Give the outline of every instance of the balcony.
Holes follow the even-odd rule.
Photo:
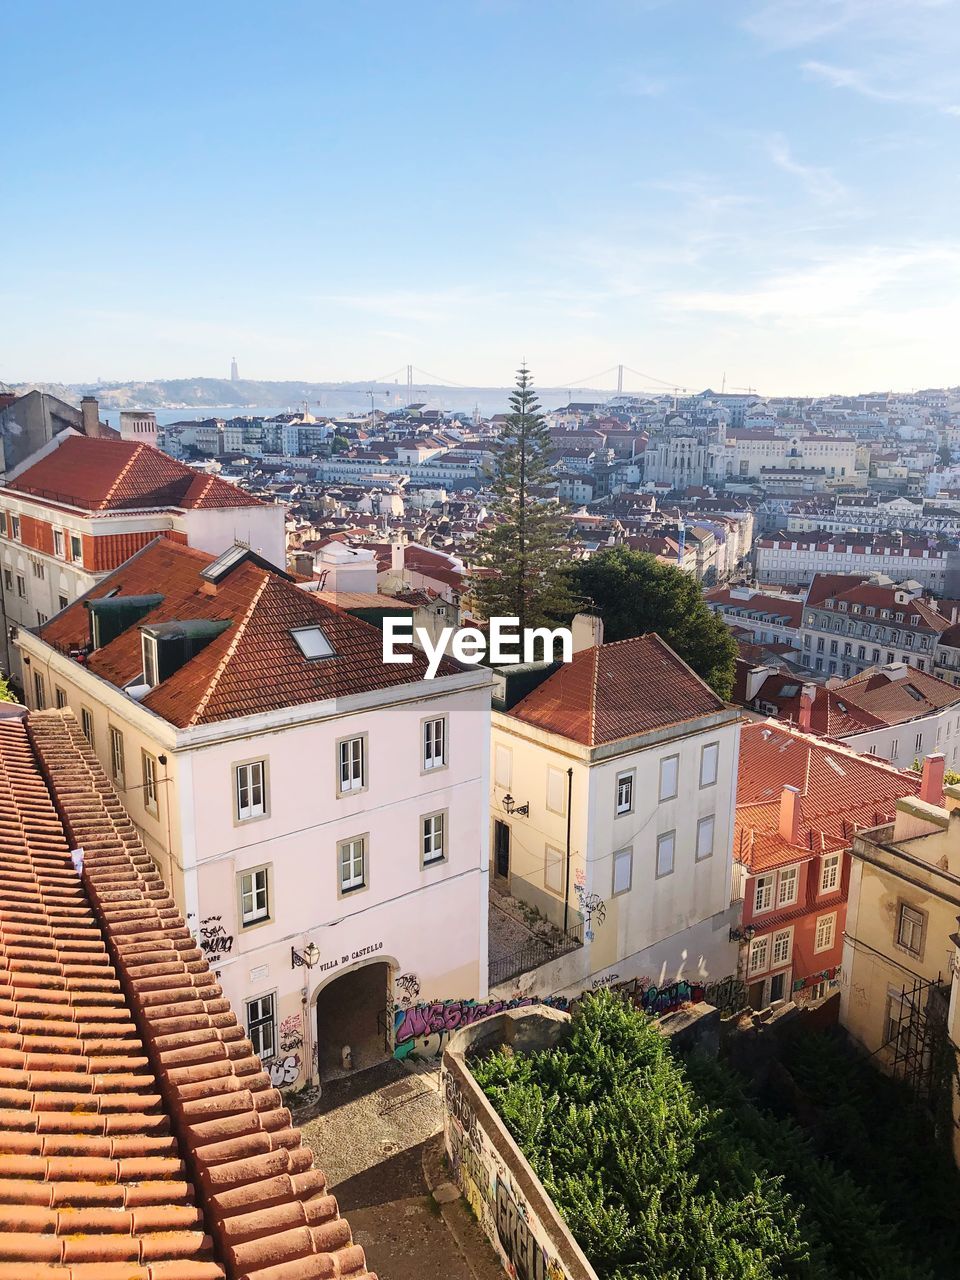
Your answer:
[[[489,898],[488,935],[489,987],[494,987],[551,962],[583,945],[583,924],[576,910],[571,910],[567,932],[552,923],[534,909],[518,899],[491,889]]]

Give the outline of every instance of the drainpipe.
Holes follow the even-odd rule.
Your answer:
[[[572,788],[573,770],[570,766],[567,771],[567,807],[565,884],[563,930],[565,935],[567,931],[568,923],[570,879],[571,849]]]

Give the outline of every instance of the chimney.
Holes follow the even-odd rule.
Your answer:
[[[801,690],[799,718],[798,726],[802,732],[810,732],[812,723],[812,713],[816,695],[816,686],[812,684],[805,684]]]
[[[784,785],[781,795],[780,804],[779,833],[784,840],[791,844],[799,844],[800,805],[799,807],[800,792],[798,788],[790,785]]]
[[[745,686],[745,700],[749,705],[755,700],[768,677],[774,673],[774,668],[761,665],[752,668],[747,672]]]
[[[598,615],[579,613],[572,619],[571,628],[574,655],[583,650],[601,646],[603,644],[604,626],[602,618]]]
[[[943,794],[945,767],[945,757],[943,753],[936,753],[926,756],[923,763],[919,799],[941,808],[943,804]]]
[[[97,398],[93,396],[83,396],[81,403],[82,423],[84,435],[91,438],[99,437],[100,431],[99,408]]]

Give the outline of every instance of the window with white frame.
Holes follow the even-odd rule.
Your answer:
[[[558,849],[546,844],[545,851],[544,884],[546,889],[559,895],[563,889],[563,853]]]
[[[566,778],[563,771],[548,765],[547,770],[546,805],[549,812],[562,815],[566,810]]]
[[[921,731],[916,734],[915,745],[915,750],[918,752],[922,751],[923,745],[923,735]]]
[[[143,633],[141,637],[142,645],[142,658],[144,681],[150,688],[156,687],[158,680],[157,643],[155,637]]]
[[[779,874],[777,897],[777,907],[789,906],[796,902],[798,889],[799,871],[797,867],[783,868]]]
[[[836,922],[836,912],[816,918],[814,953],[818,953],[830,949],[834,945]]]
[[[27,589],[25,576],[18,573],[16,576],[16,580],[17,594],[20,599],[25,599],[27,595]]]
[[[45,567],[42,561],[34,559],[31,559],[31,567],[33,576],[39,580],[45,580]]]
[[[923,913],[905,903],[901,903],[899,908],[897,928],[897,944],[918,958],[922,950],[925,918]]]
[[[255,998],[246,1002],[246,1011],[247,1033],[255,1053],[264,1061],[272,1059],[276,1053],[276,1034],[275,1001],[274,995],[270,993]]]
[[[64,556],[64,536],[62,530],[54,529],[54,547],[56,556],[62,559]]]
[[[34,706],[36,710],[44,710],[46,705],[46,699],[44,678],[41,672],[35,670],[33,674],[34,702]]]
[[[718,770],[719,744],[715,742],[706,744],[701,748],[700,771],[699,787],[704,788],[715,784],[717,780]]]
[[[439,717],[423,721],[423,770],[427,771],[443,767],[446,763],[446,717]]]
[[[497,786],[508,788],[512,785],[512,753],[509,748],[501,744],[497,744],[495,749],[494,772],[494,779]]]
[[[616,782],[616,815],[620,816],[632,812],[633,808],[634,783],[635,771],[629,770],[618,774]]]
[[[632,872],[633,852],[631,848],[613,852],[613,873],[612,896],[629,892],[632,884]]]
[[[82,546],[80,537],[75,535],[70,535],[70,545],[71,559],[76,562],[82,560]]]
[[[265,761],[259,760],[235,765],[235,796],[237,821],[241,822],[263,816],[267,813],[265,775]]]
[[[61,611],[67,608],[69,603],[69,600],[67,596],[63,594],[58,594],[58,610]]]
[[[265,865],[240,873],[239,878],[240,906],[241,925],[245,927],[268,920],[270,913],[269,867]]]
[[[668,800],[676,797],[678,790],[678,777],[679,755],[671,755],[660,760],[658,797],[660,801]]]
[[[820,892],[824,893],[836,890],[840,880],[841,855],[837,853],[823,857],[821,867]]]
[[[893,760],[898,756],[899,744],[897,737],[891,740],[890,753],[890,759]]]
[[[777,931],[772,938],[772,966],[786,965],[791,960],[793,928]]]
[[[753,938],[750,947],[749,970],[751,974],[764,971],[768,966],[769,937],[765,936],[761,938]]]
[[[358,836],[338,843],[339,878],[340,892],[344,893],[363,888],[366,882],[366,836]]]
[[[16,515],[11,515],[10,520],[11,533],[10,535],[13,540],[20,540],[20,517]]]
[[[113,780],[119,783],[121,787],[124,785],[125,769],[124,746],[124,740],[122,732],[115,726],[110,726],[111,773]]]
[[[715,819],[714,815],[708,815],[698,820],[696,842],[696,860],[700,861],[708,858],[712,855],[714,847]]]
[[[445,836],[446,832],[446,811],[440,811],[423,817],[422,822],[421,840],[422,862],[424,866],[444,860],[446,856]]]
[[[756,878],[754,889],[754,915],[770,910],[773,904],[774,874],[764,874]]]
[[[155,757],[142,750],[143,796],[145,809],[156,817],[158,814],[157,763]]]
[[[55,704],[57,709],[64,709],[67,705],[67,696],[65,691],[61,687],[57,686],[55,688]]]
[[[94,744],[94,723],[92,713],[88,708],[81,708],[81,724],[82,732],[92,747]]]
[[[366,787],[366,744],[363,735],[342,740],[338,744],[338,790],[341,795],[362,790]]]
[[[674,869],[675,843],[676,831],[670,831],[659,835],[657,842],[657,853],[656,876],[660,878],[672,874]]]

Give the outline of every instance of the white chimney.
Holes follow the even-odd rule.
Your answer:
[[[571,628],[574,654],[586,649],[598,647],[603,644],[604,625],[602,618],[598,615],[579,613],[572,619]]]
[[[749,670],[746,677],[745,698],[747,703],[752,703],[757,696],[769,676],[774,673],[774,668],[766,666],[756,666]]]

